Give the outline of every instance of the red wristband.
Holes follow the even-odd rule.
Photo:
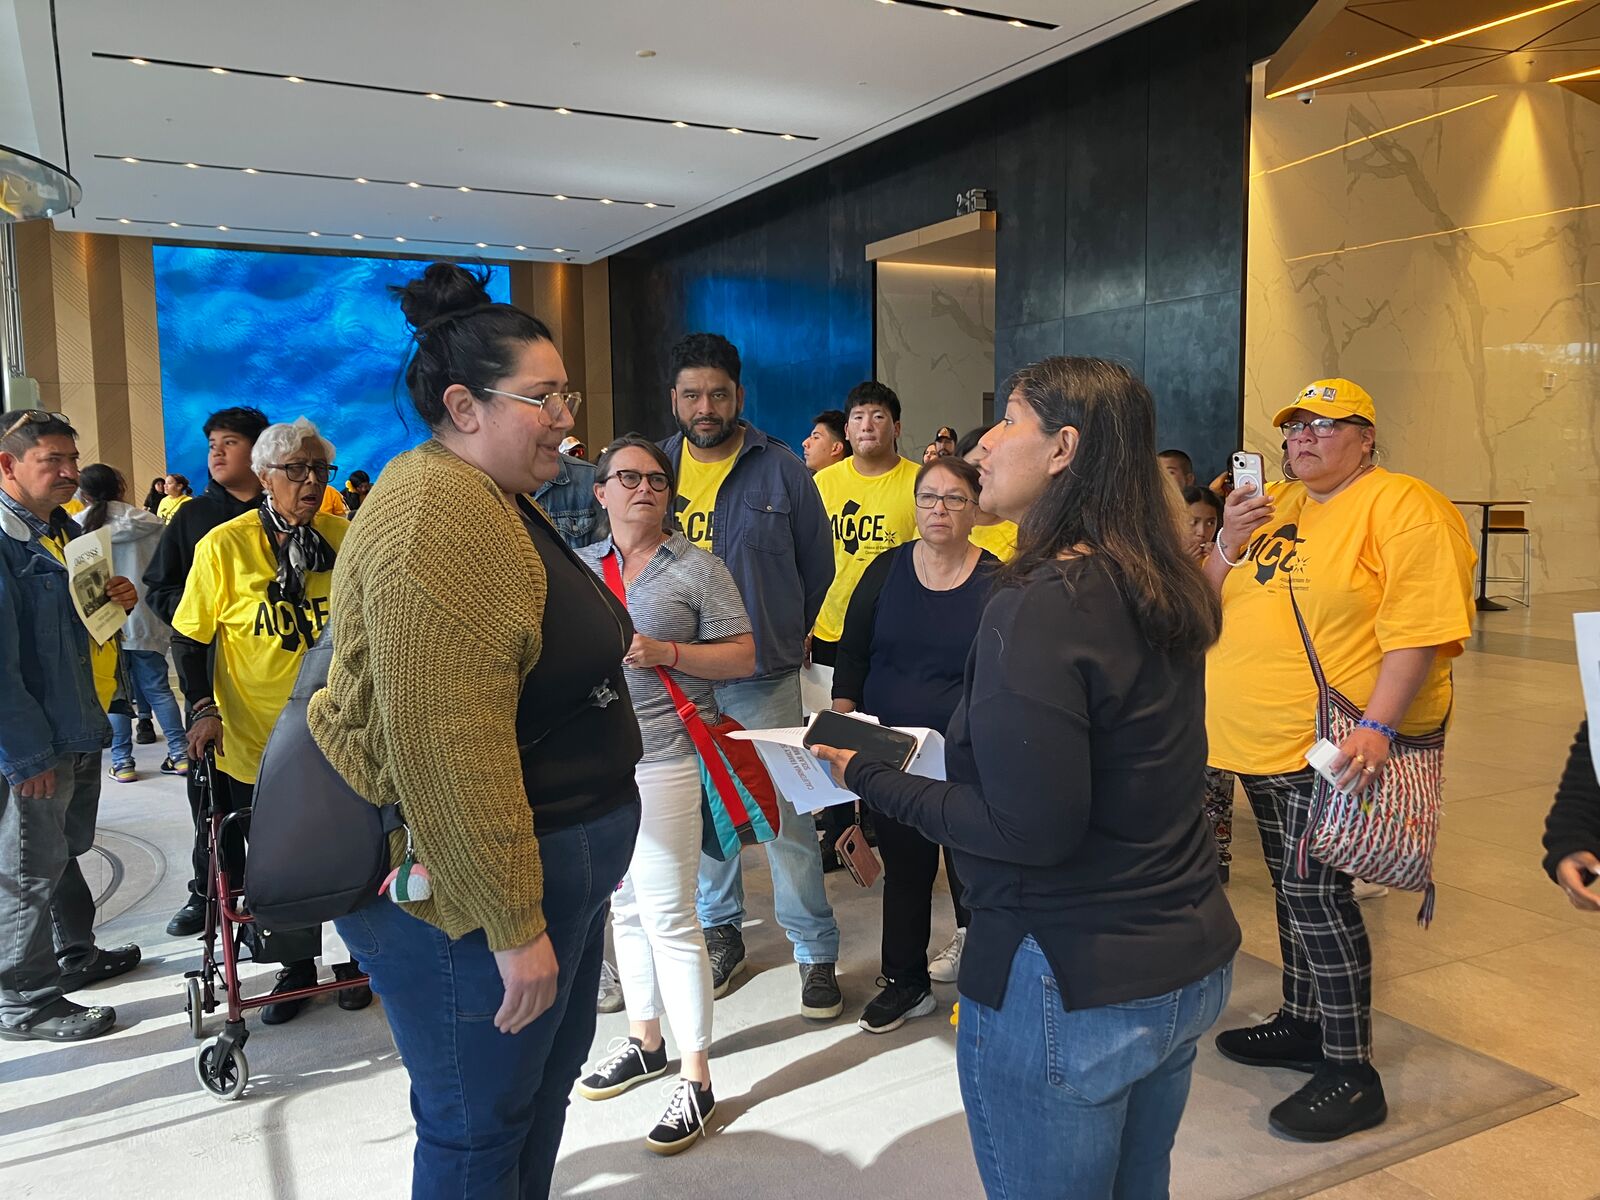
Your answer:
[[[670,643],[673,647],[674,651],[674,657],[670,666],[675,669],[679,661],[679,646],[675,641]]]

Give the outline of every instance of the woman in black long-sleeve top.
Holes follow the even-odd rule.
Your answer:
[[[1543,865],[1547,873],[1566,893],[1572,905],[1582,911],[1600,912],[1600,882],[1590,878],[1600,872],[1600,781],[1597,777],[1590,746],[1588,724],[1585,720],[1580,725],[1550,811],[1547,817],[1543,842],[1546,852]]]
[[[965,664],[1000,560],[971,542],[979,491],[978,469],[962,459],[941,456],[924,465],[913,484],[919,539],[884,552],[869,566],[853,592],[837,649],[832,708],[841,712],[861,711],[888,725],[932,728],[943,734],[960,700]],[[933,888],[940,860],[940,847],[912,827],[878,811],[873,818],[884,869],[881,991],[866,1007],[858,1023],[867,1032],[886,1033],[935,1010],[928,956]],[[961,884],[948,848],[944,855],[958,930],[935,964],[952,970],[939,981],[952,983],[971,918],[961,899]]]
[[[1167,1195],[1170,1151],[1184,1109],[1197,1042],[1225,1005],[1240,933],[1217,878],[1213,840],[1201,806],[1205,757],[1203,656],[1220,631],[1219,604],[1181,544],[1175,505],[1156,464],[1153,403],[1142,383],[1119,365],[1095,359],[1050,358],[1028,368],[1013,382],[1003,420],[983,438],[982,482],[985,507],[1021,524],[1019,555],[1000,577],[967,664],[963,698],[948,729],[946,783],[911,777],[824,746],[817,751],[864,800],[955,850],[973,923],[960,974],[959,1075],[979,1172],[991,1195],[1035,1199]]]

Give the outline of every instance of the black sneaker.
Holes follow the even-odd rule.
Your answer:
[[[607,1047],[607,1056],[598,1063],[593,1072],[578,1082],[579,1095],[591,1100],[603,1100],[619,1095],[639,1084],[663,1075],[668,1061],[664,1043],[653,1052],[644,1050],[640,1039],[630,1038],[614,1038]]]
[[[870,1033],[883,1034],[899,1028],[909,1019],[931,1015],[937,1006],[927,981],[898,982],[879,977],[878,983],[882,990],[866,1007],[858,1023],[860,1028]]]
[[[800,963],[799,968],[802,981],[801,1002],[801,1016],[814,1020],[833,1020],[841,1014],[843,1006],[843,997],[836,980],[834,963]]]
[[[303,960],[286,965],[277,975],[277,981],[272,991],[272,995],[313,986],[319,981],[314,960]],[[262,1022],[267,1025],[280,1025],[293,1020],[310,1003],[310,997],[302,997],[270,1004],[262,1008]]]
[[[136,744],[154,744],[159,740],[151,718],[141,718],[137,720],[133,739]]]
[[[1380,1076],[1370,1065],[1346,1065],[1327,1063],[1294,1095],[1276,1105],[1270,1112],[1269,1123],[1273,1129],[1295,1140],[1310,1142],[1333,1141],[1383,1123],[1388,1114]]]
[[[732,981],[744,968],[745,950],[741,933],[738,927],[730,923],[705,929],[704,934],[712,971],[714,999],[719,999],[727,993]]]
[[[1224,1031],[1215,1037],[1215,1046],[1224,1057],[1246,1065],[1284,1068],[1307,1072],[1315,1072],[1324,1065],[1320,1030],[1310,1023],[1297,1020],[1279,1011],[1266,1022],[1255,1026]]]
[[[205,922],[205,898],[191,893],[187,901],[170,920],[166,928],[167,935],[174,937],[190,936],[201,932]]]
[[[710,1085],[703,1086],[686,1079],[681,1079],[671,1087],[668,1108],[646,1139],[647,1148],[660,1155],[674,1155],[690,1148],[699,1138],[704,1136],[707,1123],[715,1111],[715,1099]]]

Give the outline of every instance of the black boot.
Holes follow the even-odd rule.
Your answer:
[[[287,965],[278,972],[276,985],[273,989],[272,995],[314,986],[318,982],[317,972],[314,960],[302,960]],[[267,1025],[280,1025],[293,1020],[309,1003],[309,996],[267,1004],[262,1010],[262,1022]]]
[[[205,898],[191,893],[185,903],[170,920],[166,928],[166,935],[176,937],[191,936],[198,933],[203,929],[205,920]]]
[[[346,1011],[357,1011],[368,1007],[372,1001],[373,995],[370,985],[362,984],[360,986],[345,988],[337,993],[337,1003],[339,1008]],[[334,965],[332,969],[335,979],[341,982],[362,978],[363,973],[358,962],[353,960],[348,963]]]

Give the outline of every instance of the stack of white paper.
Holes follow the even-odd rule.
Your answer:
[[[731,733],[731,737],[754,743],[779,793],[800,813],[813,813],[823,808],[856,800],[856,794],[835,784],[827,765],[813,756],[803,743],[808,727],[748,730]],[[918,739],[918,749],[907,773],[940,780],[945,778],[944,738],[931,728],[894,727]],[[851,717],[877,724],[876,719],[853,712]]]

